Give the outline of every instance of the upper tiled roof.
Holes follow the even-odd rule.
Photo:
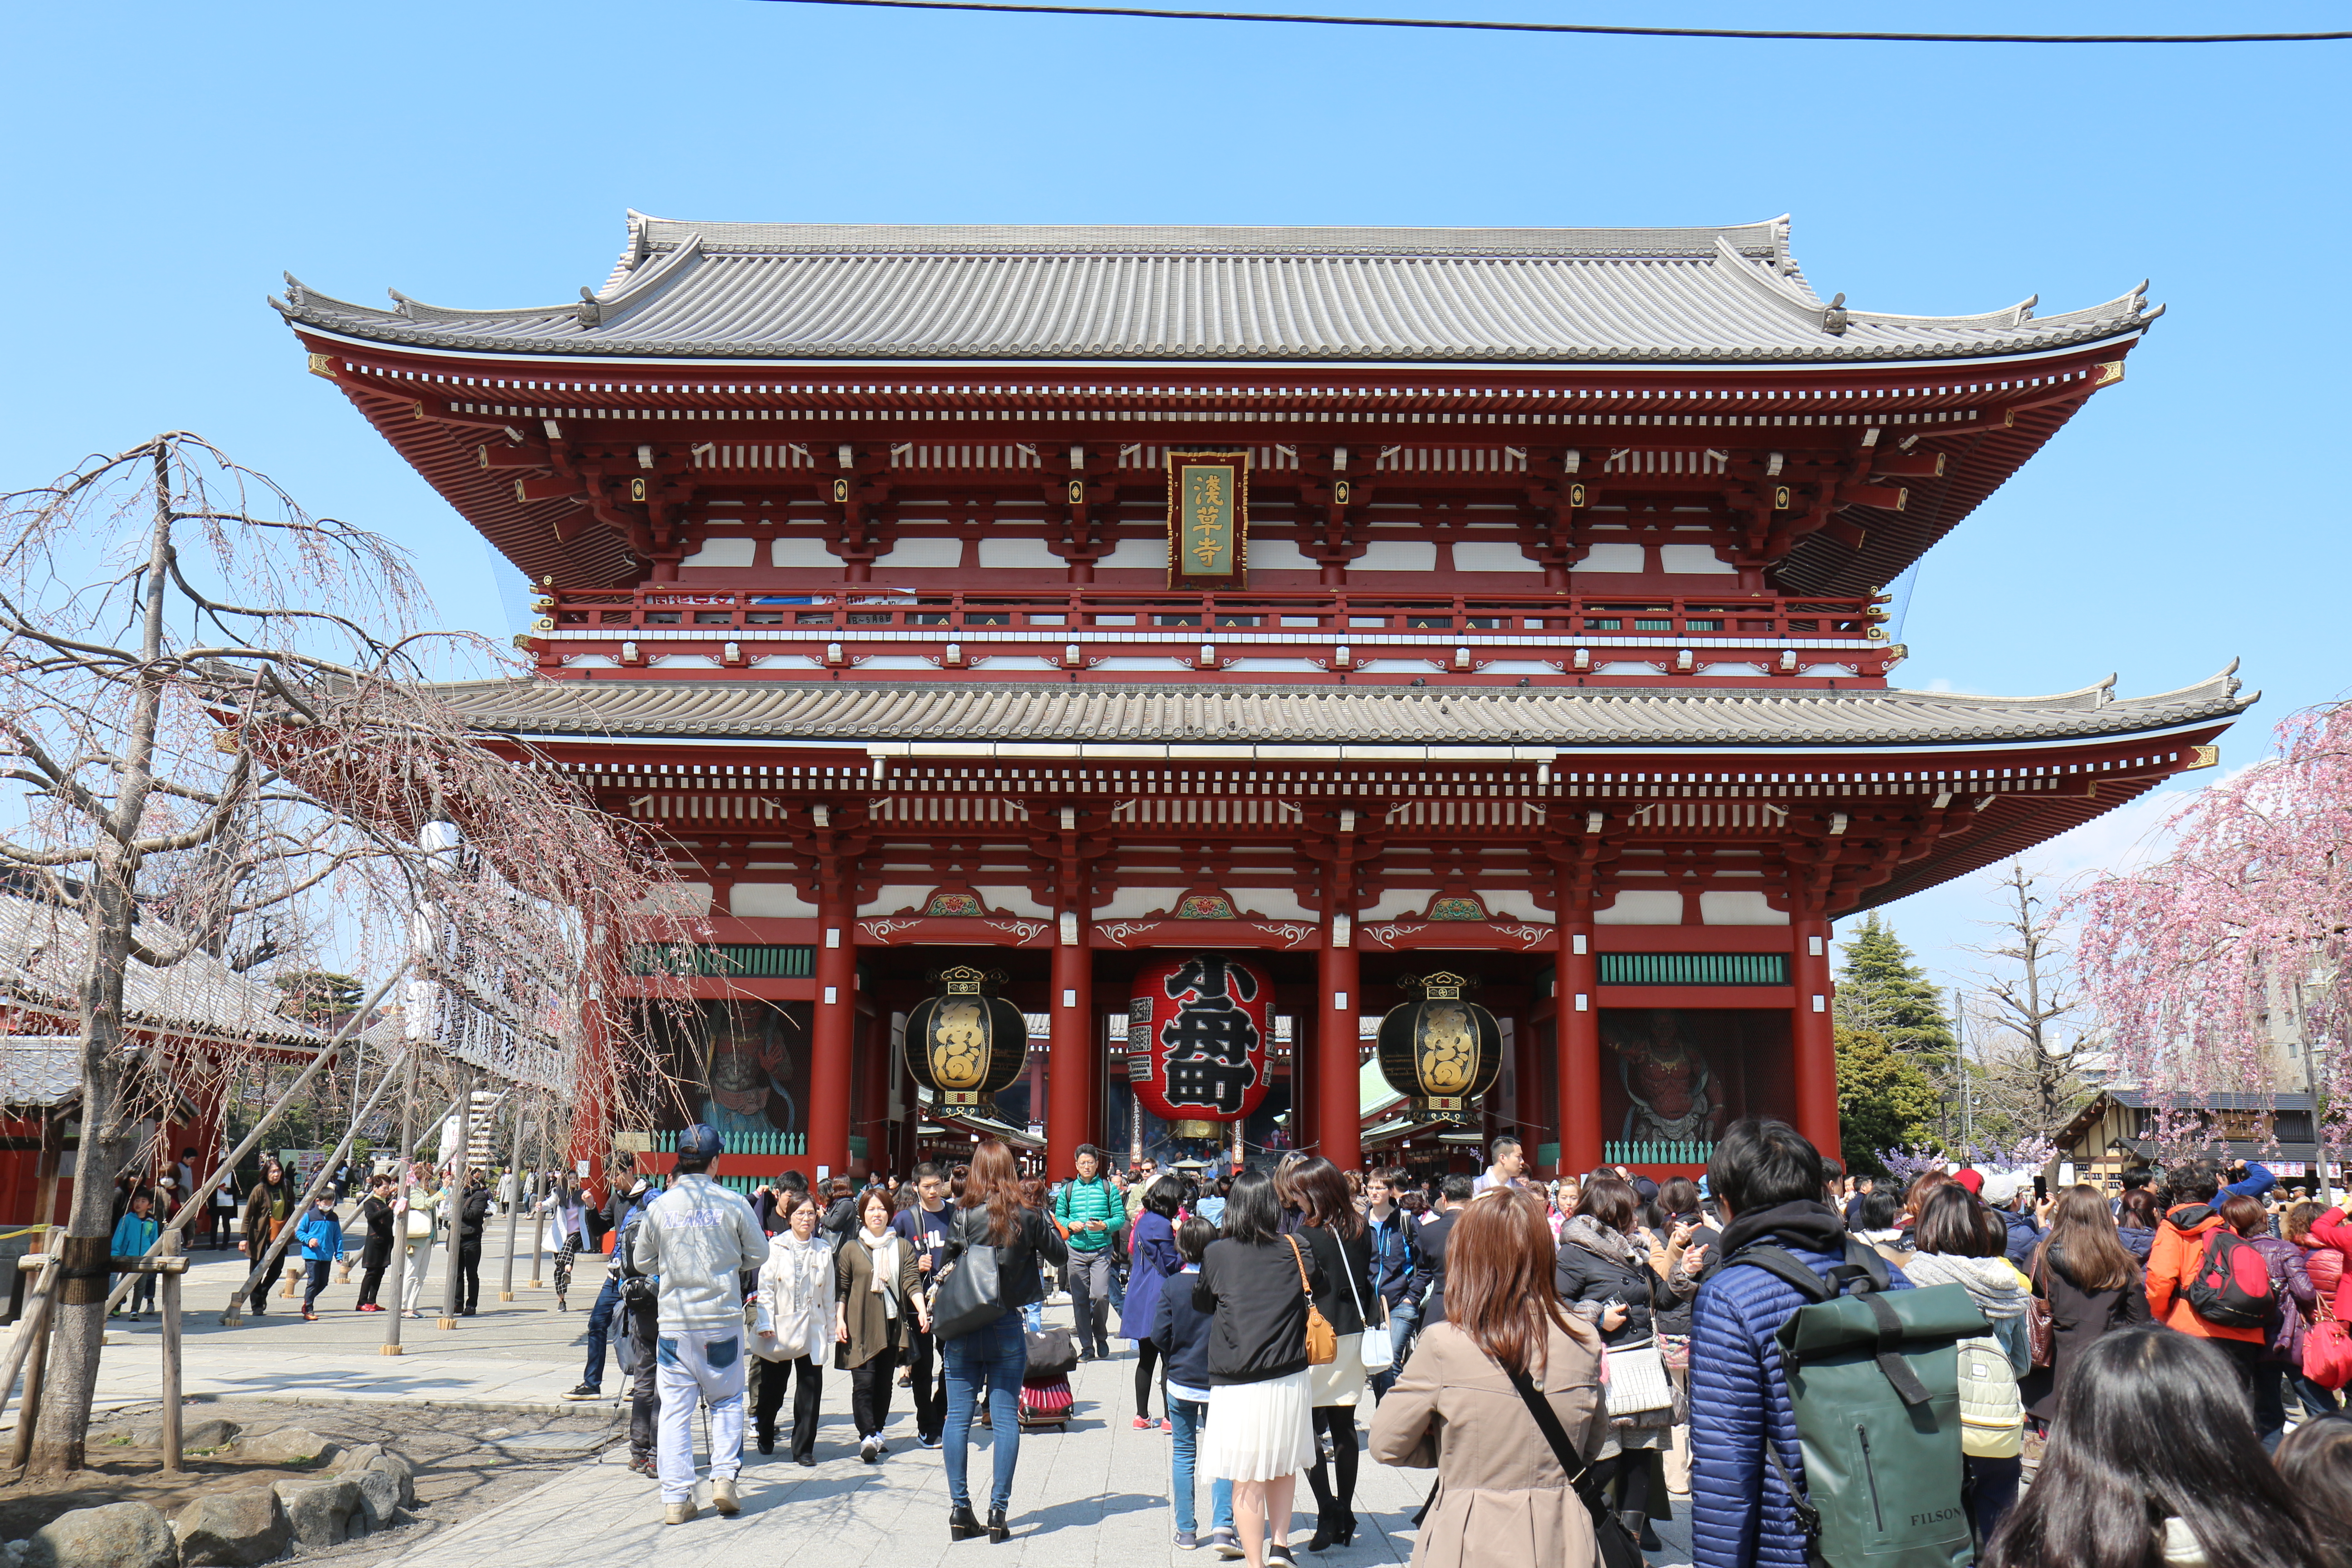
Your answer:
[[[2231,718],[2254,700],[2227,671],[2196,686],[2147,698],[2112,699],[2109,683],[2046,697],[2000,698],[1915,691],[1306,687],[1187,687],[861,681],[608,679],[474,683],[444,689],[460,711],[487,731],[545,736],[755,739],[888,746],[999,744],[1128,748],[1145,746],[1516,747],[1544,753],[1580,746],[1703,745],[1751,749],[1838,745],[1990,744],[2128,735]]]
[[[277,307],[299,324],[379,342],[502,354],[710,359],[1381,362],[1578,363],[1861,363],[2024,354],[2135,333],[2156,317],[2140,288],[2086,310],[2036,319],[2030,300],[1983,315],[1929,317],[1865,311],[1818,298],[1787,250],[1787,219],[1725,227],[1601,229],[778,225],[677,222],[630,214],[628,247],[601,291],[551,306],[499,310],[444,310],[397,294],[390,310],[331,299],[292,279]]]

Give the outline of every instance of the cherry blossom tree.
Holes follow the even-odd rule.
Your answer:
[[[2106,1033],[2116,1078],[2135,1081],[2167,1105],[2156,1130],[2159,1142],[2175,1142],[2188,1131],[2189,1110],[2220,1093],[2270,1095],[2282,1087],[2273,1055],[2273,1014],[2284,1007],[2309,1047],[2307,1069],[2325,1112],[2324,1142],[2342,1142],[2347,1106],[2327,1095],[2346,1071],[2346,945],[2352,924],[2352,705],[2332,704],[2295,713],[2279,726],[2277,755],[2201,791],[2168,821],[2172,847],[2162,858],[2133,870],[2103,876],[2073,897],[2069,912],[2080,921],[2079,970]]]
[[[249,958],[256,981],[322,970],[409,975],[436,1003],[435,1027],[411,1045],[625,1111],[665,1091],[660,1061],[637,1014],[593,1001],[663,984],[623,975],[639,945],[699,938],[677,921],[666,848],[610,817],[530,754],[488,750],[443,701],[432,679],[505,658],[482,638],[419,632],[426,604],[404,551],[377,533],[307,512],[277,485],[189,433],[169,433],[0,501],[0,771],[11,785],[0,821],[0,871],[47,929],[37,948],[79,1033],[82,1148],[60,1255],[64,1269],[31,1467],[48,1475],[81,1468],[104,1321],[113,1184],[173,1099],[207,1100],[237,1068],[217,1040],[183,1038],[141,1000],[194,968],[229,973],[228,954]]]

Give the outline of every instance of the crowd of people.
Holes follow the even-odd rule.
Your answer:
[[[2001,1568],[2352,1567],[2352,1417],[2308,1346],[2352,1318],[2352,1228],[2342,1209],[2282,1193],[2262,1165],[2199,1163],[2038,1194],[2030,1173],[1935,1170],[1899,1188],[1845,1174],[1785,1124],[1746,1121],[1726,1131],[1705,1176],[1656,1183],[1615,1167],[1540,1183],[1507,1138],[1479,1176],[1344,1171],[1312,1154],[1218,1178],[1083,1151],[1059,1181],[1024,1176],[1003,1143],[980,1142],[966,1163],[864,1183],[787,1173],[745,1198],[710,1177],[719,1134],[689,1128],[666,1173],[633,1173],[622,1158],[601,1206],[563,1173],[448,1181],[429,1167],[364,1181],[358,1310],[371,1311],[394,1247],[407,1247],[404,1309],[414,1314],[436,1241],[455,1247],[460,1312],[476,1310],[482,1232],[495,1205],[548,1218],[562,1304],[576,1254],[614,1232],[614,1264],[590,1312],[581,1399],[602,1397],[609,1347],[629,1380],[631,1466],[659,1481],[667,1521],[695,1517],[694,1412],[707,1405],[711,1506],[735,1513],[743,1443],[814,1466],[824,1364],[845,1375],[859,1458],[888,1455],[894,1389],[909,1390],[915,1443],[944,1451],[951,1540],[1008,1540],[1030,1375],[1061,1334],[1071,1363],[1132,1354],[1133,1427],[1166,1431],[1173,1542],[1262,1568],[1351,1542],[1360,1460],[1435,1470],[1414,1563],[1601,1563],[1612,1545],[1657,1547],[1654,1522],[1686,1509],[1696,1568],[1832,1563],[1840,1489],[1878,1481],[1869,1468],[1831,1475],[1790,1375],[1795,1314],[1852,1295],[1940,1301],[1955,1443],[1956,1562]],[[306,1316],[348,1244],[330,1183],[310,1207],[273,1162],[241,1196],[238,1246],[260,1250],[289,1224],[307,1271]],[[130,1193],[115,1251],[142,1251],[155,1203]],[[973,1493],[973,1427],[990,1433],[987,1496]],[[1042,1307],[1058,1290],[1074,1328],[1045,1332]],[[1312,1532],[1297,1541],[1301,1475],[1311,1500]]]

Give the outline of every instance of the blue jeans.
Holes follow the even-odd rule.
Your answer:
[[[620,1304],[620,1272],[616,1267],[609,1270],[590,1313],[587,1334],[587,1358],[582,1384],[591,1388],[601,1389],[609,1335],[614,1314]]]
[[[1197,1521],[1193,1505],[1199,1436],[1208,1416],[1207,1405],[1172,1396],[1166,1401],[1171,1436],[1171,1494],[1177,1531],[1195,1533]],[[1220,1478],[1212,1482],[1213,1529],[1233,1528],[1233,1481]]]
[[[971,1507],[967,1476],[969,1434],[984,1387],[991,1424],[993,1474],[991,1510],[1007,1509],[1020,1447],[1019,1396],[1027,1357],[1025,1338],[1019,1315],[1009,1312],[987,1327],[941,1342],[947,1393],[943,1453],[952,1505]]]

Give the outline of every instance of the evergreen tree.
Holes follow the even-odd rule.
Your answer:
[[[1942,1098],[1927,1071],[1877,1032],[1840,1028],[1835,1031],[1842,1155],[1850,1173],[1886,1175],[1880,1151],[1925,1144],[1933,1135]]]
[[[1873,910],[1851,931],[1843,944],[1835,1002],[1837,1025],[1846,1031],[1873,1033],[1939,1080],[1951,1075],[1958,1057],[1957,1040],[1939,989],[1929,981],[1892,927]]]

